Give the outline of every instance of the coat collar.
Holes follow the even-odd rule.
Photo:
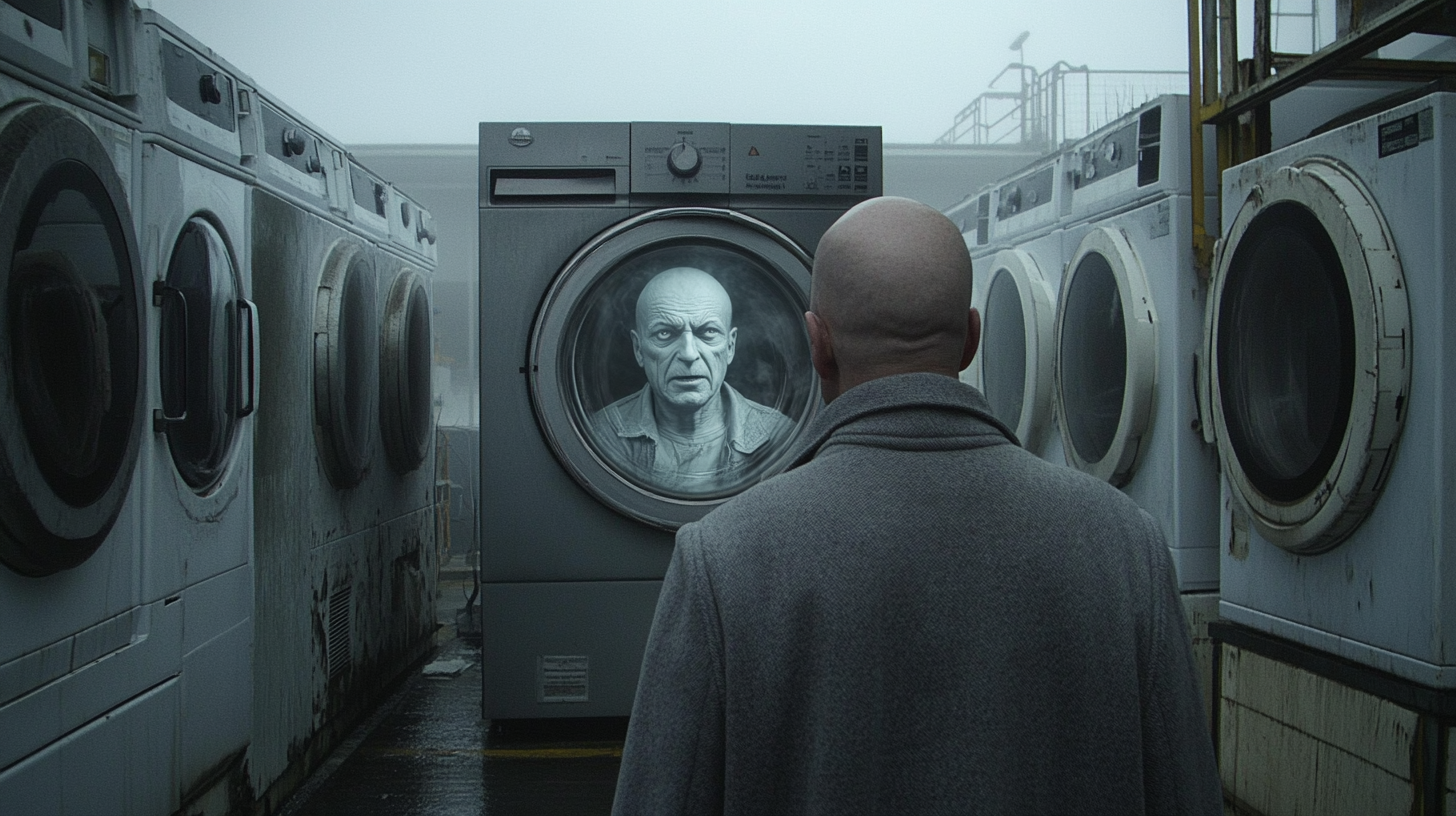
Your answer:
[[[993,415],[989,405],[979,391],[955,379],[943,375],[927,373],[911,373],[882,377],[852,388],[821,409],[802,437],[790,468],[798,467],[810,461],[834,434],[846,425],[873,415],[909,409],[937,409],[959,412],[978,419],[1003,435],[1013,444],[1020,445],[1014,431]]]

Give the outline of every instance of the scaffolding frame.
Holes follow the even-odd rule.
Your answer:
[[[1224,170],[1270,152],[1270,102],[1319,79],[1427,81],[1456,75],[1456,63],[1370,58],[1371,53],[1413,32],[1456,37],[1456,0],[1336,0],[1336,39],[1308,55],[1276,52],[1272,44],[1272,0],[1253,0],[1252,58],[1238,59],[1236,0],[1188,0],[1190,143],[1197,167],[1204,150],[1204,125],[1215,127],[1217,170],[1215,193]],[[1202,172],[1194,172],[1192,209],[1194,254],[1200,277],[1206,281],[1211,271],[1215,237],[1205,229],[1205,179]]]
[[[1043,72],[1020,62],[1008,64],[990,83],[992,87],[1006,75],[1015,71],[1019,84],[1017,91],[985,91],[955,115],[952,126],[934,141],[938,144],[966,143],[980,145],[1015,143],[1050,151],[1070,140],[1082,137],[1155,96],[1180,90],[1186,76],[1183,71],[1121,70],[1094,70],[1060,61]]]

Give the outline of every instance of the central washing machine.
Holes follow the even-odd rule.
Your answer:
[[[1121,488],[1155,519],[1168,542],[1182,592],[1217,590],[1219,582],[1216,455],[1200,433],[1196,381],[1206,290],[1193,266],[1191,175],[1187,96],[1170,95],[1157,98],[1087,137],[1064,154],[1068,202],[1063,236],[1067,262],[1057,305],[1056,334],[1057,358],[1056,399],[1067,463]]]
[[[989,237],[971,250],[976,282],[973,302],[982,315],[982,341],[972,368],[974,385],[982,389],[994,414],[1012,428],[1025,449],[1051,462],[1065,463],[1052,397],[1054,363],[1053,324],[1057,288],[1063,272],[1062,230],[1059,223],[1064,205],[1062,162],[1060,155],[1052,155],[998,183],[979,199],[976,238]]]
[[[882,136],[878,127],[751,126],[716,123],[483,123],[480,128],[481,500],[484,657],[483,706],[487,719],[628,715],[644,647],[676,529],[785,466],[788,453],[821,402],[804,327],[812,255],[822,234],[847,208],[882,192]]]
[[[1224,476],[1221,614],[1231,621],[1370,666],[1425,687],[1456,689],[1456,515],[1456,436],[1449,427],[1456,398],[1456,283],[1452,279],[1456,178],[1456,93],[1435,93],[1379,112],[1230,169],[1223,176],[1224,234],[1219,246],[1206,323],[1210,365],[1205,384]]]

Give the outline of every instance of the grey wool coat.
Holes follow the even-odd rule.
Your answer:
[[[1115,488],[1079,472],[1046,463],[1020,448],[977,391],[946,376],[910,374],[876,380],[849,390],[819,413],[794,468],[726,502],[701,521],[681,528],[653,623],[622,760],[614,811],[621,814],[775,813],[1221,813],[1220,789],[1169,554],[1153,520]]]

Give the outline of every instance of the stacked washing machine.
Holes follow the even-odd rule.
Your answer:
[[[820,400],[804,327],[811,258],[821,235],[847,208],[882,191],[881,133],[878,127],[745,126],[714,123],[484,123],[480,129],[481,493],[485,716],[500,719],[627,715],[631,709],[642,653],[676,529],[779,469]],[[716,305],[690,331],[666,323],[649,331],[637,325],[637,302],[652,286],[651,302],[671,312],[671,292],[695,292]],[[656,419],[691,414],[714,399],[727,416],[720,441],[697,442]],[[694,366],[679,383],[654,381],[651,362],[671,349]],[[706,462],[689,449],[712,451]]]
[[[1186,593],[1218,589],[1217,457],[1201,436],[1195,386],[1206,291],[1193,265],[1191,173],[1202,166],[1190,157],[1188,97],[1170,95],[1156,98],[1085,138],[1065,152],[1067,209],[1062,240],[1067,264],[1056,311],[1056,399],[1067,463],[1121,488],[1156,519],[1171,549],[1180,590]]]
[[[0,6],[0,418],[0,724],[0,808],[14,813],[171,812],[178,807],[176,734],[184,684],[178,678],[186,642],[185,611],[176,583],[165,589],[152,579],[148,512],[152,488],[145,475],[152,442],[149,412],[155,392],[150,281],[138,236],[138,176],[142,162],[139,116],[123,104],[138,92],[129,4],[54,0]]]
[[[982,344],[970,371],[970,382],[982,389],[994,413],[1015,431],[1024,448],[1051,462],[1065,463],[1052,397],[1054,363],[1053,324],[1057,289],[1064,269],[1061,220],[1065,197],[1061,155],[1053,154],[976,196],[975,246],[971,248],[975,283],[973,302],[982,315]]]
[[[1208,436],[1216,441],[1222,464],[1222,615],[1231,621],[1377,670],[1417,689],[1456,689],[1456,517],[1456,436],[1446,431],[1456,397],[1456,289],[1449,271],[1456,252],[1451,190],[1456,190],[1456,94],[1434,93],[1385,109],[1231,169],[1222,178],[1224,233],[1217,254],[1206,319]]]
[[[258,312],[260,410],[255,431],[255,558],[253,744],[249,756],[250,783],[265,798],[304,744],[327,746],[327,736],[367,709],[384,687],[427,648],[435,625],[434,418],[430,382],[432,355],[428,282],[436,260],[430,214],[350,158],[343,149],[281,103],[260,92],[252,108],[257,184],[251,193],[252,269]]]

